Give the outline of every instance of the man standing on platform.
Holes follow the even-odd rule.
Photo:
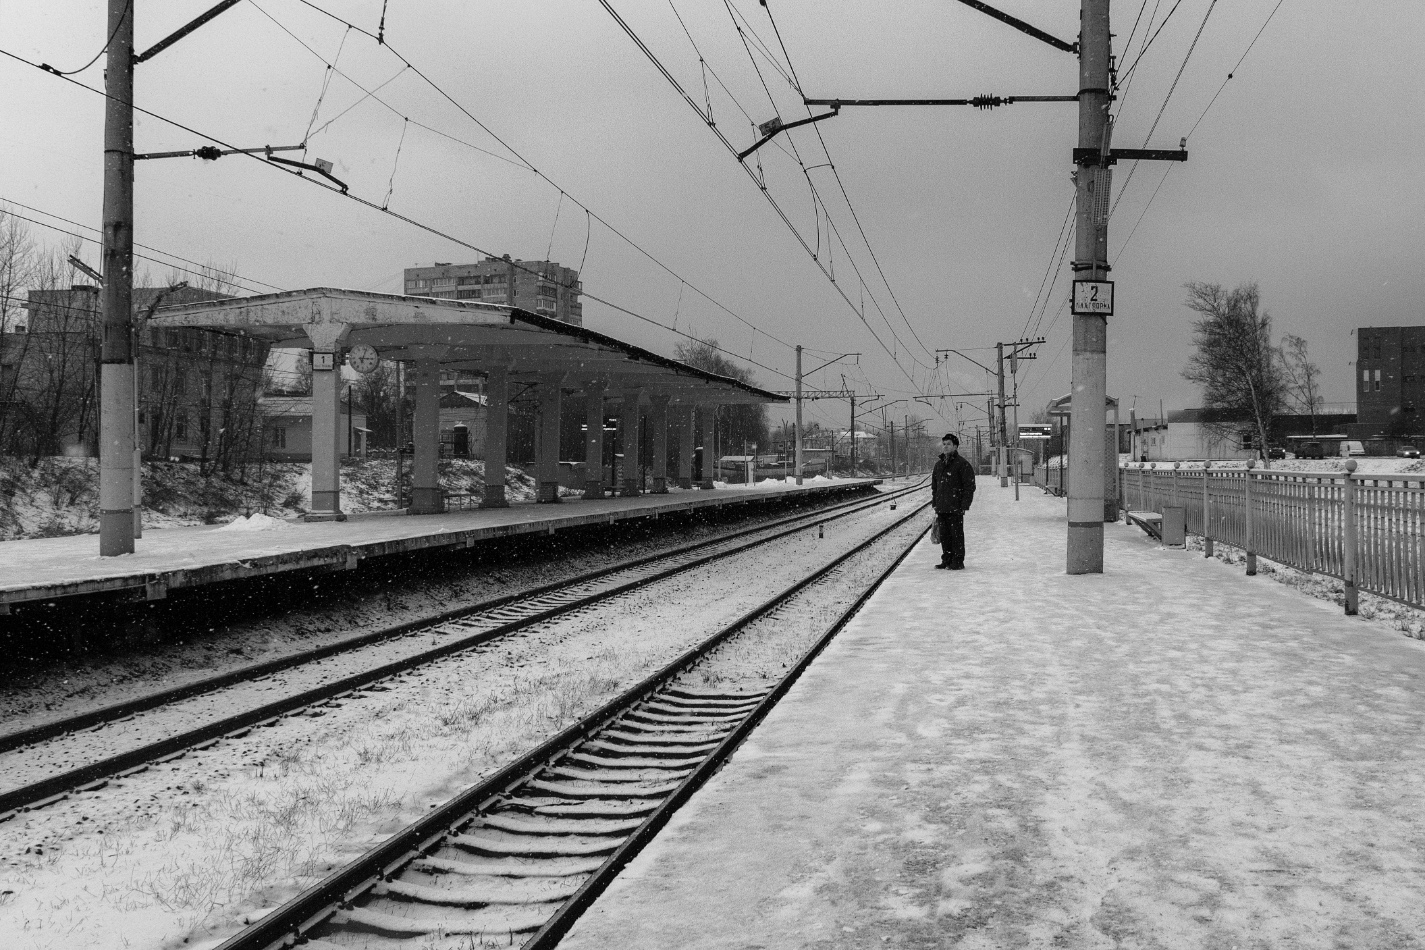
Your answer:
[[[942,451],[933,469],[932,478],[933,507],[937,515],[943,559],[935,566],[939,569],[963,570],[966,553],[963,521],[965,512],[971,507],[976,485],[974,470],[970,463],[958,454],[959,438],[952,433],[943,436]]]

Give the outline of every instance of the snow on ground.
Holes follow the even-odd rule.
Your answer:
[[[1339,474],[1346,471],[1347,458],[1332,457],[1320,460],[1302,459],[1274,459],[1264,465],[1258,460],[1254,469],[1259,472],[1283,472],[1321,474]],[[1350,460],[1356,463],[1355,471],[1359,474],[1425,474],[1425,460],[1388,457],[1356,457]],[[1246,468],[1246,460],[1212,460],[1212,468],[1216,470],[1242,470]],[[1187,460],[1179,462],[1182,469],[1202,469],[1203,460]],[[1171,470],[1174,463],[1170,461],[1159,461],[1148,465],[1156,464],[1158,471]],[[1120,460],[1128,463],[1128,471],[1136,471],[1140,464],[1124,455]]]
[[[644,519],[621,526],[617,537],[562,534],[545,542],[527,537],[517,542],[491,541],[496,558],[477,550],[474,561],[454,556],[434,561],[418,561],[420,569],[382,560],[315,581],[296,604],[289,599],[254,611],[241,605],[215,616],[206,608],[176,616],[166,612],[179,599],[161,603],[94,638],[96,651],[78,655],[58,652],[54,660],[13,669],[0,690],[0,720],[9,731],[151,691],[155,683],[171,686],[395,624],[432,616],[453,606],[517,592],[630,558],[709,538],[728,529],[717,516],[712,522]],[[221,528],[196,528],[151,534],[140,551],[169,546],[188,559],[209,540],[220,537],[223,556],[247,557],[275,538],[288,548],[372,540],[373,530],[439,531],[441,526],[507,523],[525,518],[559,516],[553,509],[523,504],[492,511],[456,513],[433,519],[379,519],[292,525],[290,531],[217,535]],[[27,545],[60,546],[66,564],[95,565],[91,541],[75,538],[25,542],[20,546],[0,544],[0,579],[22,580],[27,572],[42,578],[43,552],[32,551],[26,559],[2,556]],[[575,515],[586,508],[611,511],[661,502],[659,495],[632,500],[610,499],[569,506],[564,512]],[[737,527],[749,527],[787,514],[760,510],[738,517]],[[156,556],[150,570],[176,565]]]
[[[229,479],[200,475],[196,463],[146,462],[143,467],[144,507],[142,515],[145,529],[221,523],[258,511],[276,517],[294,517],[306,513],[310,492],[310,467],[307,463],[271,462],[255,465]],[[98,532],[98,467],[95,459],[46,457],[31,466],[23,459],[0,456],[0,541]],[[342,510],[351,513],[395,509],[395,460],[375,457],[364,460],[343,459],[341,471]],[[441,484],[447,493],[483,494],[484,464],[481,460],[448,459],[440,463]],[[533,500],[537,492],[534,478],[519,467],[509,466],[506,472],[506,496],[513,501]],[[563,495],[577,494],[577,489],[560,489]],[[410,478],[410,460],[405,461],[406,479]]]
[[[1145,544],[1136,528],[1107,524],[1104,575],[1064,575],[1064,501],[1025,491],[1021,503],[984,477],[967,528],[968,569],[954,574],[932,568],[938,551],[924,541],[730,761],[629,867],[560,945],[568,950],[678,948],[1053,947],[1060,948],[1415,947],[1425,924],[1419,892],[1425,870],[1425,737],[1418,725],[1425,694],[1425,644],[1199,554]]]
[[[882,509],[830,523],[821,539],[812,530],[770,543],[711,571],[693,571],[631,593],[599,611],[583,611],[384,682],[381,689],[296,716],[79,796],[0,824],[0,948],[52,950],[215,945],[242,923],[355,856],[743,614],[763,598],[905,514]]]

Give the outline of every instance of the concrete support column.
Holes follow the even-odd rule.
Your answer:
[[[641,389],[633,388],[624,391],[620,414],[620,440],[623,456],[620,472],[620,497],[635,497],[639,494],[640,486],[638,458],[639,454],[639,430]]]
[[[559,503],[559,461],[560,447],[563,373],[541,374],[538,385],[539,427],[536,452],[537,503]]]
[[[480,508],[500,508],[508,506],[505,491],[505,468],[507,456],[509,381],[508,369],[504,366],[492,366],[487,370],[484,454],[485,482],[484,495]]]
[[[679,434],[680,438],[677,471],[677,480],[679,488],[688,489],[693,488],[692,475],[692,467],[695,451],[695,406],[680,407],[678,414],[680,425]]]
[[[669,395],[657,395],[652,398],[649,419],[653,434],[652,443],[653,458],[652,463],[652,493],[663,494],[668,492],[667,481],[668,436],[669,418]]]
[[[412,514],[434,514],[444,511],[443,494],[439,485],[438,461],[439,457],[439,402],[440,396],[438,364],[433,360],[421,360],[415,363],[415,400],[413,422],[413,471],[411,503],[408,512]]]
[[[604,415],[604,398],[607,385],[604,381],[589,381],[584,388],[586,404],[585,440],[586,460],[584,499],[601,499],[605,497],[605,486],[603,476],[604,437],[603,427]]]
[[[698,487],[704,489],[713,489],[716,462],[715,453],[715,425],[717,405],[706,404],[701,407],[703,456],[702,477]]]
[[[341,378],[335,350],[312,351],[312,448],[310,512],[306,517],[307,521],[346,520],[340,508],[340,475],[339,410]]]

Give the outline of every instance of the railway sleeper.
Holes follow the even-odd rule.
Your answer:
[[[485,909],[451,917],[445,908],[426,908],[422,905],[408,905],[411,911],[428,910],[430,913],[408,916],[366,909],[355,909],[337,912],[331,919],[330,924],[344,929],[395,937],[435,934],[452,935],[525,932],[538,929],[559,908],[557,903],[552,906],[534,905],[523,907]]]
[[[682,735],[676,736],[618,731],[611,731],[600,734],[599,738],[586,744],[584,748],[615,748],[622,746],[626,748],[639,750],[637,754],[649,754],[645,750],[663,748],[671,753],[676,752],[686,754],[711,750],[721,741],[721,736],[709,736],[704,738]]]
[[[636,710],[626,714],[618,721],[617,726],[626,729],[630,727],[640,730],[665,734],[677,734],[697,733],[718,734],[723,733],[736,721],[690,719],[683,717],[662,716],[651,713],[643,713]]]
[[[536,877],[513,879],[494,877],[490,879],[448,887],[427,885],[400,880],[377,884],[370,893],[375,897],[388,897],[438,905],[473,907],[489,905],[530,905],[564,900],[576,893],[586,877],[582,875],[561,877]]]
[[[555,766],[545,769],[541,774],[546,777],[605,783],[650,783],[680,781],[695,765],[689,764],[682,767],[657,766],[653,768],[617,768],[613,769],[591,768],[579,768],[564,766]]]
[[[648,814],[656,808],[659,803],[645,800],[574,800],[565,798],[520,796],[502,801],[501,808],[553,817],[603,817],[614,818]]]
[[[654,785],[646,785],[634,783],[623,783],[616,785],[595,782],[565,781],[535,779],[528,783],[528,787],[534,790],[577,799],[598,798],[622,799],[627,798],[662,798],[673,793],[677,788],[679,783],[673,782]]]
[[[477,819],[480,828],[489,828],[516,834],[572,834],[595,835],[624,834],[634,830],[642,824],[643,818],[563,817],[534,815],[518,812],[496,812],[486,814]]]
[[[700,753],[683,756],[668,756],[665,752],[662,756],[610,755],[597,755],[581,751],[570,754],[563,762],[572,762],[591,767],[607,769],[634,769],[676,767],[693,768],[704,755]]]
[[[751,709],[715,710],[670,706],[654,703],[644,705],[630,715],[659,722],[681,725],[691,722],[701,722],[713,725],[719,725],[744,718]]]
[[[518,835],[497,831],[480,829],[475,831],[450,837],[449,843],[458,848],[483,854],[534,857],[577,857],[611,852],[621,843],[619,839],[594,835]]]
[[[409,869],[430,874],[508,878],[512,879],[531,878],[570,877],[589,874],[598,869],[606,859],[600,856],[589,856],[533,859],[515,856],[488,858],[451,857],[436,855],[416,859],[409,864]]]

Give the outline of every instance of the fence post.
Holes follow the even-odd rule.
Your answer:
[[[1203,500],[1202,527],[1204,542],[1204,556],[1210,559],[1214,554],[1213,540],[1210,533],[1210,494],[1209,489],[1211,473],[1211,460],[1205,460],[1203,470]]]
[[[1254,548],[1252,498],[1252,484],[1256,459],[1247,459],[1244,481],[1244,496],[1246,576],[1255,576],[1257,572],[1257,560]]]
[[[1181,465],[1181,461],[1174,461],[1172,468],[1171,483],[1172,499],[1172,503],[1175,507],[1180,505],[1180,501],[1178,472]]]
[[[1345,482],[1343,492],[1343,563],[1345,606],[1345,615],[1350,616],[1357,615],[1359,605],[1358,574],[1358,544],[1357,515],[1355,497],[1354,472],[1357,466],[1355,460],[1348,460],[1345,465]]]

